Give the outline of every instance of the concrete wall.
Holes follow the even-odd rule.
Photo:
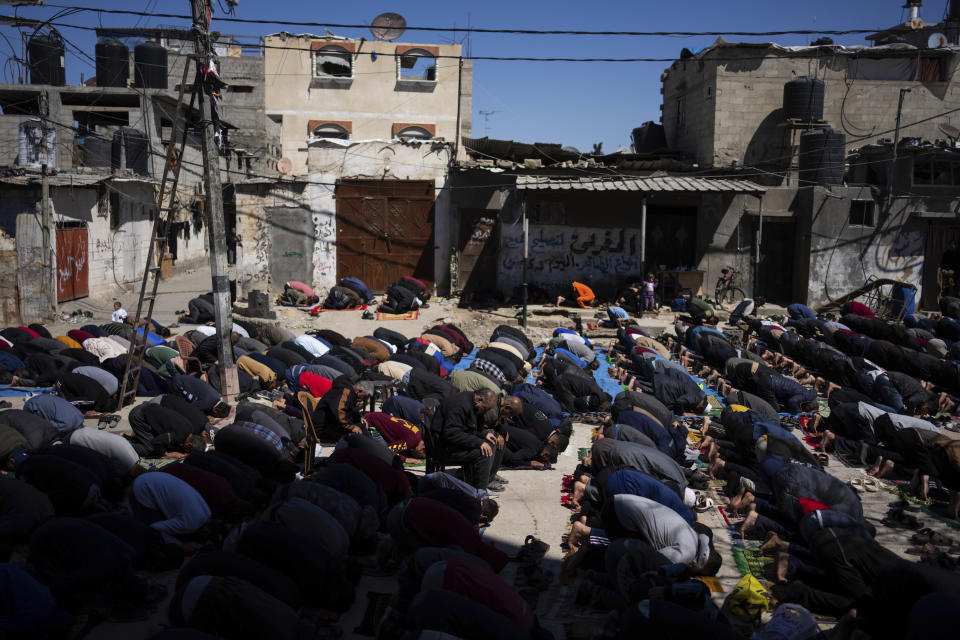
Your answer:
[[[664,127],[668,147],[686,152],[693,161],[704,166],[711,166],[716,122],[714,111],[718,108],[715,97],[716,83],[716,63],[687,60],[679,62],[663,74],[661,120]]]
[[[804,206],[804,220],[809,216],[810,230],[809,285],[808,302],[817,305],[845,294],[862,285],[871,277],[890,278],[921,286],[924,264],[924,249],[926,238],[926,223],[910,216],[914,209],[908,201],[899,203],[889,212],[878,211],[877,227],[871,228],[849,225],[850,200],[869,197],[869,189],[852,188],[834,189],[832,195],[842,195],[840,199],[827,197],[828,192],[819,186],[801,190],[810,206]]]
[[[435,256],[435,283],[438,292],[448,292],[450,283],[449,265],[452,245],[451,226],[452,204],[447,172],[453,150],[451,144],[435,141],[387,142],[359,142],[344,146],[322,141],[310,142],[309,152],[308,201],[314,219],[315,237],[313,287],[323,290],[332,287],[336,281],[336,204],[334,196],[336,182],[341,179],[432,180],[435,184],[434,222]]]
[[[236,277],[239,292],[246,292],[252,289],[266,290],[282,290],[283,283],[271,282],[270,271],[271,243],[273,222],[267,210],[282,208],[300,210],[309,204],[309,194],[303,182],[276,183],[236,183],[237,215],[237,229],[243,245],[237,249]]]
[[[414,45],[394,42],[339,40],[309,36],[282,34],[265,37],[264,65],[266,113],[274,119],[282,121],[282,153],[293,161],[293,173],[300,176],[308,171],[308,143],[311,121],[338,122],[349,128],[351,140],[387,140],[393,137],[393,125],[397,123],[420,124],[435,127],[435,137],[456,142],[458,105],[461,117],[461,135],[470,135],[471,92],[467,90],[472,83],[472,65],[464,61],[463,82],[459,77],[459,59],[438,57],[436,83],[399,81],[397,49],[416,46],[436,51],[439,56],[461,56],[460,45]],[[337,45],[353,49],[353,79],[333,82],[321,81],[314,77],[312,46]]]
[[[774,172],[786,170],[799,142],[799,133],[791,140],[790,130],[776,126],[783,121],[783,87],[792,78],[815,75],[826,83],[824,118],[834,129],[847,133],[848,149],[869,144],[880,138],[892,138],[900,88],[912,89],[904,101],[902,135],[934,139],[944,137],[937,127],[942,123],[960,124],[957,114],[932,117],[960,106],[960,87],[954,82],[874,81],[850,80],[848,74],[849,56],[787,57],[772,50],[753,48],[721,47],[708,54],[703,61],[688,60],[675,63],[663,76],[663,122],[670,145],[687,153],[703,166],[728,167],[734,161],[746,166]],[[678,128],[675,115],[677,98],[680,94],[686,98],[686,129]],[[782,184],[781,180],[758,172],[751,172],[750,178],[768,184]],[[950,57],[943,57],[944,77],[952,78],[957,63]],[[918,124],[912,123],[933,118]]]
[[[574,280],[587,283],[600,296],[611,296],[627,283],[642,280],[644,267],[641,257],[641,224],[642,194],[628,192],[547,191],[524,191],[518,196],[511,196],[503,206],[507,220],[519,219],[520,198],[525,199],[530,231],[530,257],[528,283],[554,293],[563,293]],[[696,262],[696,238],[698,194],[670,193],[647,197],[647,270],[655,270],[658,263],[663,262],[671,269],[679,266],[692,267]],[[508,294],[522,281],[523,241],[521,225],[502,222],[500,228],[498,259],[498,285],[502,293]]]

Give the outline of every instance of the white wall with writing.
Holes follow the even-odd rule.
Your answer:
[[[552,290],[569,285],[574,280],[588,280],[594,289],[615,289],[633,278],[640,279],[642,267],[640,256],[640,228],[606,228],[548,225],[530,225],[528,279],[530,286],[540,286]],[[517,224],[501,228],[498,258],[498,280],[502,291],[507,293],[522,282],[523,254],[523,239],[522,226]]]

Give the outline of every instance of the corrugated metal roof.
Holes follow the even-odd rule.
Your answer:
[[[517,177],[517,190],[566,190],[573,189],[580,190],[658,192],[707,192],[764,193],[766,188],[755,183],[743,180],[668,176],[603,179],[586,178],[572,179],[554,179],[542,176],[526,176],[522,175]]]

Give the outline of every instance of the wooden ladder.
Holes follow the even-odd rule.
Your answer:
[[[126,364],[117,401],[117,410],[132,401],[136,395],[146,350],[150,345],[147,335],[152,326],[151,322],[161,277],[161,265],[168,243],[167,231],[176,199],[176,194],[188,132],[186,121],[188,114],[193,110],[197,92],[201,90],[199,80],[194,83],[194,89],[191,94],[189,107],[185,114],[182,110],[188,72],[196,55],[185,56],[184,67],[170,140],[166,150],[165,164],[157,198],[157,214],[154,221],[133,324],[134,331],[126,358]],[[179,130],[181,136],[178,154],[175,148],[175,140]],[[169,200],[165,197],[169,191]],[[151,291],[147,295],[148,285]]]

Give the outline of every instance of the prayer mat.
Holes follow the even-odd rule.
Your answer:
[[[742,575],[751,574],[760,579],[766,580],[766,568],[774,562],[774,558],[766,556],[760,554],[758,548],[746,548],[732,547],[732,554],[738,569]]]
[[[378,311],[376,315],[376,321],[395,320],[415,320],[419,318],[419,309],[402,314],[393,314],[380,312]]]
[[[895,486],[883,485],[880,490],[894,495],[901,499],[919,507],[924,516],[932,518],[956,530],[960,530],[960,521],[951,518],[947,512],[948,503],[944,501],[934,500],[930,504],[926,504],[920,500]]]
[[[719,505],[717,508],[722,518],[728,527],[732,527],[744,521],[744,517],[738,516],[734,516],[729,510],[729,505]]]
[[[28,397],[45,393],[49,393],[53,391],[53,387],[36,388],[32,387],[17,387],[4,385],[0,387],[0,397]]]
[[[174,464],[181,463],[182,459],[180,458],[141,458],[139,462],[140,466],[148,470],[156,470]]]
[[[367,592],[367,606],[362,621],[353,631],[356,634],[366,636],[375,636],[378,627],[389,605],[392,595],[388,593],[371,592]]]
[[[365,311],[368,307],[367,303],[360,306],[343,309],[324,309],[320,306],[316,306],[310,309],[310,314],[315,316],[325,312],[332,311]]]
[[[515,466],[501,465],[500,469],[509,470],[524,470],[547,471],[552,470],[553,468],[550,463],[544,463],[544,466],[538,467],[530,465],[521,465]]]
[[[697,580],[707,585],[711,592],[716,593],[723,593],[724,590],[719,581],[715,576],[699,576],[692,579]]]

